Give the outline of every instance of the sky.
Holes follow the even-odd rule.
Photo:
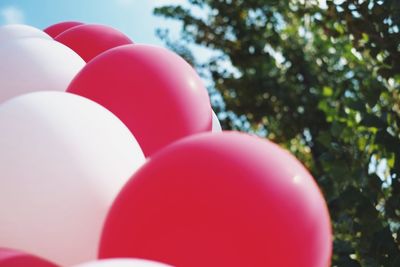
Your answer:
[[[172,32],[178,34],[180,27],[180,23],[156,17],[152,14],[154,7],[169,4],[179,4],[184,5],[187,0],[13,0],[0,0],[0,25],[20,23],[27,24],[42,29],[53,24],[64,21],[78,21],[86,23],[91,23],[104,24],[120,30],[131,38],[136,43],[143,43],[157,45],[163,45],[163,42],[156,37],[155,32],[156,28],[169,28]]]

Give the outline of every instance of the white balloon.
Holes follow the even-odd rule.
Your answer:
[[[71,81],[75,76],[83,67],[86,63],[75,52],[62,44],[52,40],[48,40],[40,38],[22,38],[8,42],[0,43],[0,103],[8,99],[28,92],[49,90],[54,91],[65,91]]]
[[[219,133],[217,132],[222,132],[222,128],[220,124],[219,120],[215,112],[213,110],[212,112],[212,132]]]
[[[162,263],[146,260],[139,259],[135,259],[131,258],[132,259],[125,258],[127,259],[109,259],[90,262],[81,264],[74,266],[75,267],[172,267],[171,265],[167,265]]]
[[[64,266],[96,259],[97,251],[103,223],[107,213],[115,197],[129,178],[146,160],[136,140],[123,123],[110,112],[98,104],[86,98],[63,92],[36,92],[14,98],[0,105],[0,247],[7,247],[30,252]]]
[[[31,38],[29,37],[41,38],[49,40],[53,40],[48,34],[41,30],[34,27],[28,25],[18,24],[8,24],[10,25],[5,25],[0,27],[0,43],[22,38]]]

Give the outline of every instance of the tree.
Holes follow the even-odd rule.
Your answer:
[[[400,0],[368,0],[329,1],[324,6],[321,1],[287,0],[189,0],[190,7],[166,6],[155,9],[155,14],[182,22],[181,40],[171,40],[163,30],[158,31],[169,46],[189,60],[202,73],[208,73],[213,81],[210,91],[223,97],[223,105],[217,108],[225,118],[225,128],[247,130],[266,137],[288,148],[310,169],[324,193],[330,210],[334,232],[334,252],[332,266],[400,266],[400,61]],[[190,48],[193,44],[211,49],[215,55],[202,64],[198,64]]]

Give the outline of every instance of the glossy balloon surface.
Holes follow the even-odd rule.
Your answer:
[[[128,45],[112,49],[104,53],[87,64],[70,84],[68,91],[91,99],[99,103],[111,111],[122,120],[136,137],[146,156],[150,156],[156,151],[177,140],[186,136],[211,130],[212,124],[212,111],[207,91],[194,69],[179,56],[163,48],[145,45]]]
[[[95,259],[97,252],[100,235],[104,220],[113,200],[128,179],[144,162],[144,156],[137,142],[123,123],[107,110],[94,102],[76,95],[60,92],[36,92],[11,99],[0,106],[0,242],[0,246],[32,252],[64,266]]]
[[[57,267],[57,265],[39,257],[28,254],[23,252],[5,248],[0,248],[0,267]]]
[[[299,161],[286,151],[271,142],[244,134],[223,132],[202,134],[184,139],[173,144],[156,154],[137,172],[120,193],[110,211],[103,232],[100,249],[100,258],[121,257],[142,257],[160,261],[176,266],[239,266],[325,267],[329,264],[332,246],[331,229],[328,211],[323,197],[312,177]]]
[[[39,29],[36,28],[28,25],[18,24],[11,24],[9,25],[5,25],[0,27],[0,43],[12,41],[17,39],[26,38],[40,38],[49,40],[53,39],[47,34]]]
[[[72,267],[170,267],[172,266],[168,265],[157,262],[141,259],[137,259],[129,258],[121,259],[115,258],[117,259],[108,259],[95,261],[81,264]]]
[[[12,41],[0,43],[0,103],[13,97],[26,93],[38,91],[65,91],[71,81],[75,76],[83,67],[85,63],[76,53],[67,47],[55,41],[41,38],[22,38]]]
[[[71,28],[76,26],[83,25],[83,23],[75,21],[64,21],[66,22],[61,22],[50,26],[43,30],[45,32],[53,38],[57,37],[58,35],[67,30]]]
[[[63,32],[56,37],[55,40],[69,47],[82,57],[86,62],[88,62],[95,57],[100,54],[108,50],[119,46],[133,43],[126,35],[111,27],[102,25],[92,24],[86,24],[73,27]]]

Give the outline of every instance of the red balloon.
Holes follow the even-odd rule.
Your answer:
[[[23,252],[12,250],[13,249],[0,248],[0,267],[55,267],[59,266],[48,261],[32,255],[27,254]]]
[[[212,111],[207,91],[194,69],[179,56],[163,48],[152,46],[135,44],[118,47],[104,53],[87,64],[71,83],[67,91],[89,98],[99,103],[111,111],[124,122],[134,135],[140,144],[145,155],[149,156],[159,149],[183,137],[193,134],[212,130]]]
[[[325,267],[329,265],[332,247],[331,228],[329,214],[323,197],[312,177],[299,161],[286,151],[271,142],[243,134],[226,132],[201,134],[183,139],[169,146],[153,156],[130,180],[115,201],[110,211],[103,230],[99,253],[99,258],[126,257],[134,257],[151,259],[177,266],[202,267],[206,266],[299,267]]]
[[[88,62],[95,57],[100,54],[108,50],[119,46],[133,43],[127,36],[117,30],[112,28],[108,26],[91,24],[85,24],[83,25],[77,26],[65,31],[56,37],[55,40],[69,47],[82,57],[86,62]]]
[[[53,38],[57,37],[58,35],[67,30],[71,28],[79,25],[83,25],[83,23],[74,21],[65,21],[67,22],[63,22],[52,25],[43,30],[45,32]]]

